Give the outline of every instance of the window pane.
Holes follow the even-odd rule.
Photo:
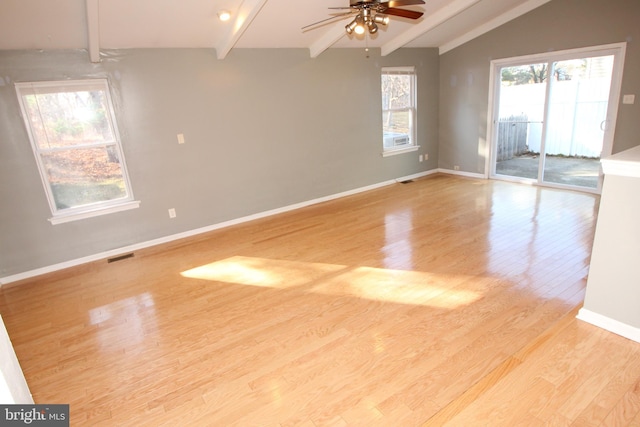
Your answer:
[[[120,159],[114,145],[104,147],[67,150],[46,153],[42,155],[44,165],[57,209],[62,210],[99,202],[103,202],[123,198],[127,196]]]
[[[114,138],[107,114],[107,105],[104,91],[100,90],[67,91],[54,93],[29,94],[24,96],[25,103],[37,146],[41,149],[75,146],[89,143],[112,142]]]
[[[412,75],[396,75],[382,74],[382,95],[383,93],[382,106],[383,110],[402,108],[410,108],[412,103],[411,83]]]
[[[416,76],[414,67],[388,67],[382,69],[381,80],[383,135],[383,149],[385,153],[396,152],[404,152],[415,145],[415,122]]]
[[[398,133],[403,134],[410,135],[410,115],[411,117],[410,110],[402,110],[398,111],[387,111],[383,112],[383,133]]]

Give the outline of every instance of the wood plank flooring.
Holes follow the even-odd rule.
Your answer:
[[[134,257],[109,264],[105,260],[0,289],[0,309],[36,403],[70,403],[72,426],[513,426],[517,425],[640,426],[640,345],[575,319],[583,300],[598,203],[598,196],[499,182],[438,175],[398,184],[236,226],[136,253]]]

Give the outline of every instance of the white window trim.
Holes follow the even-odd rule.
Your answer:
[[[396,155],[410,152],[417,151],[420,149],[420,145],[410,145],[412,146],[395,149],[388,149],[382,152],[381,154],[383,157],[387,157]]]
[[[123,211],[138,208],[141,202],[134,199],[123,150],[112,101],[109,85],[107,79],[89,79],[85,80],[49,81],[15,83],[16,91],[20,106],[43,185],[52,215],[47,221],[54,225]],[[50,184],[45,174],[33,132],[29,123],[28,114],[23,101],[23,95],[27,94],[35,89],[53,87],[62,88],[66,87],[79,89],[86,88],[94,88],[98,86],[103,86],[108,106],[110,117],[110,122],[113,129],[114,141],[106,143],[95,144],[99,146],[114,145],[119,152],[123,178],[126,186],[127,197],[117,200],[101,202],[92,205],[84,206],[63,211],[58,210],[53,199]]]
[[[411,143],[408,147],[396,148],[391,147],[385,149],[383,145],[382,157],[388,157],[396,155],[419,150],[420,146],[417,144],[416,135],[417,105],[417,77],[416,68],[413,66],[401,66],[399,67],[382,67],[381,74],[408,74],[413,75],[413,85],[414,85],[412,93],[412,124],[410,137]]]
[[[134,200],[121,203],[108,207],[101,207],[93,210],[89,210],[82,212],[69,213],[56,215],[48,219],[51,224],[55,225],[98,216],[118,212],[134,209],[139,207],[141,201],[136,201]]]

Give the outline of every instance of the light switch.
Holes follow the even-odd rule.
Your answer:
[[[635,100],[635,95],[632,94],[628,94],[623,96],[623,104],[634,104]]]
[[[184,135],[181,133],[177,135],[178,143],[180,144],[184,144],[185,142]]]

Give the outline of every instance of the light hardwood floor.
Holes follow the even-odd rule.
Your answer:
[[[72,426],[406,426],[625,425],[640,426],[640,345],[575,319],[583,300],[598,203],[598,196],[507,183],[437,175],[405,184],[399,184],[232,227],[137,253],[134,257],[116,262],[97,262],[0,290],[0,309],[36,403],[70,403]]]

